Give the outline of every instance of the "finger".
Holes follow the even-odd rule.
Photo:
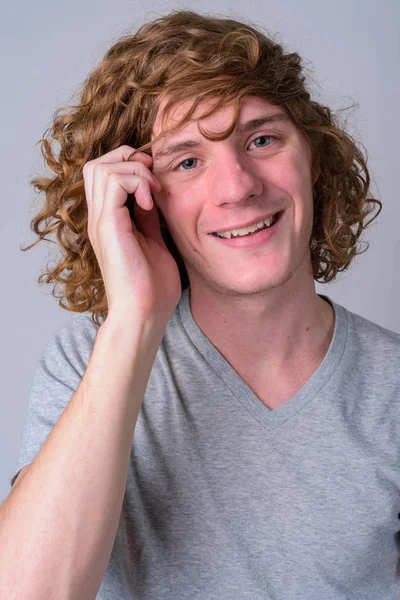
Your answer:
[[[107,182],[111,174],[115,173],[140,177],[147,180],[152,185],[152,189],[159,192],[161,190],[161,186],[159,182],[144,164],[137,162],[104,163],[100,162],[94,166],[93,186],[92,197],[89,210],[91,220],[96,221],[99,217],[102,211],[105,198],[105,190],[107,186]],[[144,194],[135,199],[140,202],[143,198],[143,207],[147,206],[151,207],[150,194]]]
[[[91,200],[92,196],[94,168],[99,162],[106,163],[129,161],[130,158],[134,152],[134,160],[143,163],[150,169],[153,160],[151,156],[143,152],[137,152],[135,148],[127,145],[123,145],[101,156],[86,163],[83,168],[83,175],[85,188],[86,198],[89,204]]]
[[[101,220],[109,221],[115,218],[116,209],[124,207],[128,194],[134,194],[138,202],[144,205],[145,209],[150,210],[153,205],[153,200],[151,195],[153,184],[143,177],[129,175],[116,173],[113,173],[108,176],[102,210],[100,215],[98,221],[93,221],[93,227],[97,228]]]

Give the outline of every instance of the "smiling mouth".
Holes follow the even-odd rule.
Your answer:
[[[234,230],[227,231],[222,234],[216,232],[212,233],[213,236],[224,239],[230,239],[233,237],[250,237],[256,234],[265,229],[272,227],[279,219],[284,211],[281,211],[274,214],[271,219],[266,219],[262,222],[260,221],[258,225],[256,224],[252,226],[238,231]],[[250,229],[254,229],[254,231],[247,231]]]

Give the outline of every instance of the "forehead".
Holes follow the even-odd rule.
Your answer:
[[[280,107],[272,104],[263,98],[252,96],[246,96],[240,101],[239,118],[239,122],[244,122],[262,114],[262,115],[275,114],[279,113],[286,114],[284,110]],[[187,100],[178,104],[171,109],[162,127],[162,118],[164,114],[164,109],[167,103],[167,98],[161,102],[154,124],[152,134],[152,139],[156,137],[161,133],[166,130],[176,126],[185,115],[193,104],[193,100]],[[232,101],[214,113],[202,119],[201,122],[203,128],[215,132],[221,132],[228,128],[234,117],[234,105]],[[163,139],[164,140],[182,132],[200,133],[198,124],[193,121],[214,105],[216,101],[209,100],[199,104],[193,114],[192,119],[177,131],[169,134]],[[154,148],[163,141],[161,140],[154,144]]]

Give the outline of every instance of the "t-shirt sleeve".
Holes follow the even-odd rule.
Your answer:
[[[86,314],[76,316],[70,321],[60,327],[53,335],[41,353],[31,385],[29,394],[27,411],[20,450],[19,463],[11,478],[11,487],[14,483],[20,470],[34,459],[46,440],[52,429],[62,414],[78,387],[87,367],[92,352],[98,329],[91,319],[91,315]]]

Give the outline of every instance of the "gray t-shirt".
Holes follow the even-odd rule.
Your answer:
[[[271,411],[255,395],[197,326],[190,311],[189,295],[186,289],[170,320],[152,370],[134,434],[125,497],[113,549],[97,600],[398,600],[400,596],[400,335],[378,326],[322,296],[333,305],[336,317],[334,335],[327,355],[311,378],[289,401]],[[97,332],[89,314],[76,316],[56,332],[42,352],[32,384],[18,470],[33,460],[80,383],[91,354]]]

